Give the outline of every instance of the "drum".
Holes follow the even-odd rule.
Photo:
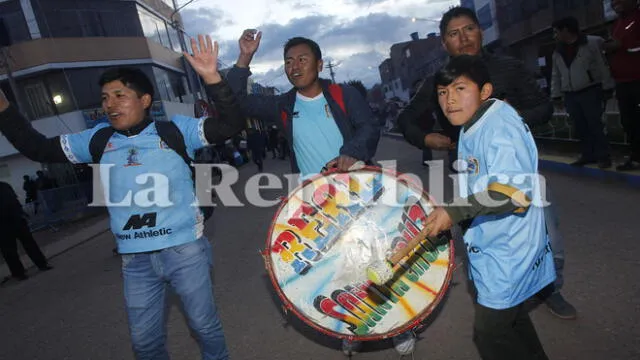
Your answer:
[[[367,167],[354,172],[344,173],[332,171],[308,180],[294,190],[281,204],[272,222],[263,254],[267,271],[284,307],[310,326],[321,332],[337,338],[355,341],[379,340],[416,328],[431,312],[447,292],[453,269],[454,252],[452,240],[443,236],[435,243],[425,240],[416,250],[395,267],[393,279],[379,287],[367,280],[366,268],[373,263],[387,258],[394,250],[403,246],[422,229],[427,215],[432,211],[434,203],[420,188],[393,172],[375,167]]]

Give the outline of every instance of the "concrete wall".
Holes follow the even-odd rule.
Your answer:
[[[88,37],[86,38],[45,38],[19,43],[9,47],[9,52],[14,61],[12,61],[12,71],[16,72],[53,63],[63,63],[120,60],[152,59],[163,64],[182,69],[182,65],[180,60],[182,55],[143,37]],[[0,74],[5,74],[1,69]]]

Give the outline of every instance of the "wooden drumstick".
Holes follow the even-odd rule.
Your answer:
[[[429,226],[425,226],[421,231],[408,242],[406,246],[393,253],[388,259],[381,261],[374,262],[374,263],[367,267],[367,278],[377,285],[382,285],[388,281],[393,277],[393,267],[399,262],[421,243],[425,238],[430,229]]]

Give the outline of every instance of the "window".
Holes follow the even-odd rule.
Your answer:
[[[138,5],[138,10],[140,22],[144,33],[144,36],[168,48],[172,49],[172,45],[169,37],[169,33],[165,21],[157,17],[151,13],[139,6]]]
[[[408,47],[406,50],[405,48],[405,56],[406,58],[410,58],[411,56],[411,51]]]
[[[174,51],[178,52],[182,52],[182,51],[179,40],[179,36],[178,32],[173,26],[169,25],[167,27],[169,32],[169,36],[171,43],[171,47]]]
[[[32,78],[18,80],[18,87],[22,92],[22,102],[30,119],[34,120],[76,110],[76,106],[74,98],[69,89],[65,75],[62,71],[52,72]]]
[[[84,0],[57,0],[55,1],[42,1],[32,2],[42,36],[47,37],[107,37],[130,36],[142,36],[138,22],[138,15],[134,4],[127,2]]]
[[[0,3],[0,46],[4,46],[24,41],[31,39],[27,24],[24,16],[21,10],[19,2],[10,2],[6,3]]]
[[[153,70],[158,92],[158,96],[155,98],[167,101],[182,102],[182,97],[186,95],[187,89],[184,84],[186,79],[183,75],[154,66]]]
[[[24,92],[26,96],[26,101],[28,104],[28,111],[32,120],[55,115],[52,104],[49,100],[49,96],[43,81],[35,81],[24,86]]]

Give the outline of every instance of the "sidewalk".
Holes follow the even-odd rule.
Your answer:
[[[613,159],[613,167],[606,169],[600,169],[595,165],[588,165],[584,167],[575,167],[570,164],[579,158],[579,154],[569,150],[564,146],[561,151],[551,146],[547,144],[539,146],[539,168],[543,170],[556,172],[574,176],[583,176],[608,181],[621,182],[640,189],[640,170],[628,171],[621,172],[615,170],[615,166],[619,165],[622,161],[621,156],[614,152]],[[384,133],[384,136],[398,140],[404,141],[403,135],[396,133]]]

